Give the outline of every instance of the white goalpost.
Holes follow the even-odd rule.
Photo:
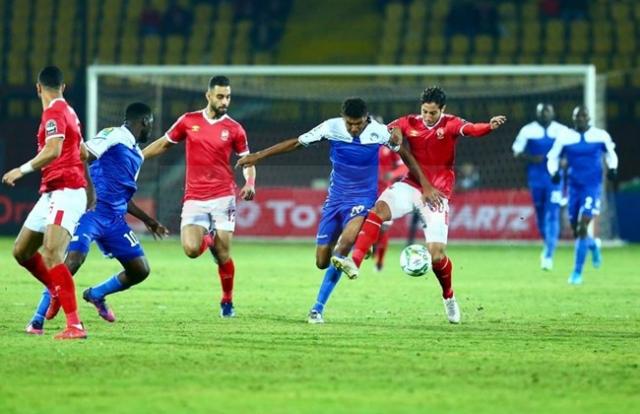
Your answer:
[[[473,121],[484,121],[491,115],[505,114],[510,121],[487,140],[461,140],[457,147],[457,164],[472,165],[480,174],[479,190],[521,191],[526,185],[523,164],[512,157],[511,144],[520,127],[534,119],[537,102],[548,102],[554,105],[560,122],[571,125],[571,110],[579,103],[590,108],[594,125],[602,127],[606,125],[603,81],[599,82],[594,65],[479,65],[407,66],[295,65],[273,66],[168,66],[92,65],[87,68],[86,137],[93,137],[100,128],[121,124],[123,107],[134,101],[143,101],[152,107],[155,115],[154,138],[161,136],[182,113],[201,109],[206,105],[204,94],[210,76],[223,75],[231,77],[233,98],[230,115],[242,122],[247,130],[252,148],[259,149],[308,130],[323,120],[338,115],[341,101],[350,95],[364,98],[371,112],[389,121],[405,114],[418,112],[420,94],[425,87],[435,84],[443,86],[447,93],[447,111]],[[326,151],[299,151],[261,164],[259,182],[264,187],[313,188],[325,184],[329,169]],[[184,176],[183,152],[175,151],[158,161],[153,159],[143,170],[140,177],[140,193],[155,201],[159,216],[171,224],[179,215],[180,191],[165,191],[181,186]],[[506,218],[500,215],[508,214],[510,199],[504,199],[494,215],[477,204],[472,217],[464,223],[464,208],[453,220],[461,226],[468,226],[470,234],[487,223],[490,215],[497,225],[518,227],[518,217]],[[601,233],[607,237],[615,236],[613,212],[601,220]],[[308,216],[296,217],[301,224],[314,222]],[[308,206],[295,212],[312,211],[315,207]]]
[[[87,126],[86,130],[87,136],[93,136],[98,131],[98,102],[100,90],[98,79],[102,76],[129,77],[143,76],[209,76],[216,73],[223,73],[229,76],[249,76],[300,77],[329,76],[333,77],[348,76],[392,76],[396,77],[411,76],[436,76],[443,77],[466,76],[484,76],[489,77],[520,76],[525,77],[536,76],[568,76],[580,78],[583,84],[583,102],[596,116],[594,120],[596,126],[602,125],[603,113],[597,103],[597,84],[596,69],[594,65],[443,65],[421,66],[417,65],[395,66],[388,65],[374,66],[342,65],[293,65],[271,66],[234,65],[230,66],[214,65],[163,66],[159,65],[91,65],[87,69]]]

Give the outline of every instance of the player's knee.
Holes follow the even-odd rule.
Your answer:
[[[144,264],[136,269],[135,271],[131,272],[131,274],[127,273],[127,275],[133,285],[138,284],[142,282],[149,276],[150,272],[150,268],[148,264]]]
[[[329,266],[329,262],[330,262],[329,258],[321,257],[316,257],[316,267],[321,270],[327,269]]]
[[[185,255],[189,257],[190,258],[196,258],[200,256],[201,255],[200,246],[193,245],[189,244],[185,244],[184,243],[183,248]]]
[[[391,219],[391,214],[390,209],[386,202],[380,201],[378,201],[374,206],[373,211],[378,217],[384,221],[387,221]]]
[[[13,256],[18,263],[23,263],[30,259],[30,257],[27,257],[27,252],[15,245],[13,246],[13,250],[12,252]]]

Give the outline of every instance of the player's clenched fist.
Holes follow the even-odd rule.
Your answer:
[[[15,182],[19,179],[24,175],[20,170],[19,168],[15,168],[5,173],[2,179],[2,182],[12,187],[15,186]]]
[[[494,130],[500,127],[500,126],[506,122],[506,116],[503,115],[499,115],[491,118],[489,123],[492,130]]]

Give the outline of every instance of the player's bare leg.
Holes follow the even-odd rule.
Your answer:
[[[331,260],[335,267],[344,272],[351,279],[357,278],[358,274],[359,268],[367,253],[373,245],[378,239],[382,223],[391,219],[391,211],[386,201],[378,200],[373,208],[368,214],[363,223],[355,240],[351,258],[347,257],[343,258],[334,255]]]
[[[209,234],[208,229],[202,226],[194,224],[190,224],[181,227],[181,243],[185,254],[190,258],[197,258],[208,248],[208,244],[205,240],[205,236]]]
[[[215,240],[214,244],[210,249],[218,265],[218,272],[220,279],[222,290],[222,296],[220,306],[221,307],[220,316],[225,318],[234,317],[235,313],[233,305],[233,290],[235,271],[234,263],[230,255],[231,244],[233,232],[222,230],[217,230],[215,236]]]
[[[459,323],[461,317],[459,307],[455,298],[452,286],[452,261],[445,254],[446,244],[434,242],[435,243],[427,243],[427,247],[432,257],[432,268],[442,289],[443,301],[447,317],[450,323]]]
[[[588,252],[589,244],[588,229],[592,218],[587,216],[580,215],[578,221],[573,224],[574,232],[576,238],[575,247],[575,258],[574,269],[568,280],[568,284],[578,285],[583,283],[582,272],[583,266]]]
[[[64,256],[71,237],[68,231],[63,227],[55,224],[47,225],[44,236],[42,253],[43,259],[48,268],[58,299],[67,319],[67,326],[64,331],[55,336],[55,339],[82,339],[86,338],[86,333],[78,316],[74,282],[71,274],[64,262]]]
[[[333,264],[333,258],[331,256],[332,251],[336,259],[346,259],[353,245],[364,220],[364,216],[356,216],[347,223],[335,244],[335,248],[331,245],[321,245],[317,246],[316,255],[317,264],[320,269],[327,269],[325,274],[317,296],[316,301],[309,313],[307,321],[311,324],[317,324],[324,323],[323,314],[324,308],[330,296],[341,277],[341,270]],[[329,258],[333,265],[329,266]]]
[[[45,292],[53,291],[53,286],[48,273],[48,270],[41,255],[38,251],[42,244],[43,240],[43,233],[35,232],[23,226],[14,242],[13,255],[15,259],[20,265],[24,267],[37,279],[45,286]],[[49,305],[49,294],[46,293],[47,301],[37,308],[36,313],[25,329],[28,334],[41,335],[44,333],[43,324]]]
[[[114,313],[107,304],[105,299],[107,295],[126,290],[135,285],[140,283],[146,279],[150,272],[150,268],[147,260],[145,256],[140,256],[124,262],[121,260],[124,270],[108,279],[102,283],[87,289],[83,293],[83,299],[95,307],[100,317],[106,321],[111,323],[115,322],[116,318]]]

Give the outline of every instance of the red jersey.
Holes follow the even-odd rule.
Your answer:
[[[239,156],[245,155],[249,153],[246,133],[243,127],[236,121],[226,115],[214,120],[207,117],[205,110],[183,114],[166,133],[166,137],[171,143],[176,143],[186,140],[186,171],[184,200],[207,200],[236,194],[236,186],[234,176],[230,164],[230,158],[232,150]]]
[[[43,193],[66,188],[75,189],[87,187],[84,165],[80,157],[80,149],[83,141],[79,119],[71,106],[62,98],[53,100],[43,112],[37,135],[39,153],[43,149],[48,139],[63,138],[62,150],[60,156],[41,170],[42,176],[39,192]]]
[[[389,186],[407,174],[408,169],[404,164],[399,154],[385,146],[381,146],[379,152],[378,186],[378,193],[380,194]]]
[[[432,126],[427,126],[420,115],[407,115],[396,120],[389,124],[389,128],[397,127],[401,129],[402,133],[409,145],[412,154],[420,166],[422,171],[431,184],[448,198],[450,197],[455,184],[455,174],[454,170],[455,150],[458,136],[465,135],[463,128],[474,125],[454,115],[445,114]],[[402,180],[417,188],[421,189],[418,179],[410,174]],[[486,135],[490,130],[487,124],[477,124],[483,131],[476,133],[474,129],[474,136]]]

